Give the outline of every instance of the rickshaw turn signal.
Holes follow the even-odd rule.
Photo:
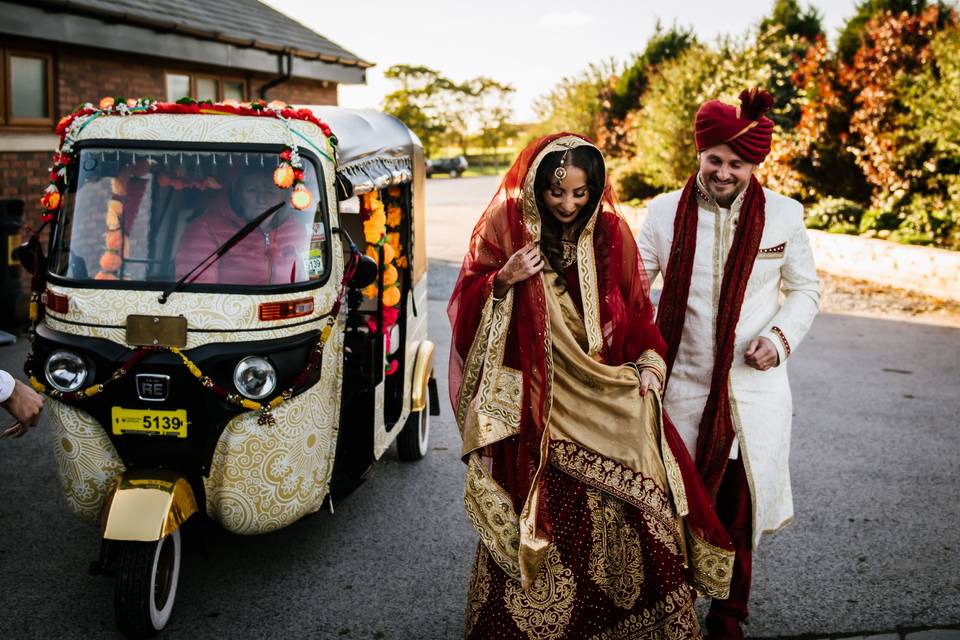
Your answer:
[[[261,303],[258,308],[258,316],[261,321],[274,321],[300,317],[311,315],[314,311],[314,302],[313,298],[295,299],[297,300]]]
[[[65,314],[69,313],[69,300],[67,296],[55,293],[48,288],[43,295],[43,301],[45,306],[50,310],[56,313]]]

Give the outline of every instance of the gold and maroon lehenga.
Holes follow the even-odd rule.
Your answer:
[[[474,231],[448,310],[453,328],[449,389],[463,440],[462,456],[467,465],[464,506],[480,538],[470,581],[466,625],[466,638],[534,640],[700,638],[693,593],[725,597],[733,560],[732,546],[710,505],[681,439],[662,411],[656,393],[639,394],[639,371],[650,367],[663,377],[665,345],[653,322],[653,311],[637,248],[608,188],[577,240],[576,256],[561,278],[549,270],[513,286],[501,300],[493,299],[493,278],[509,256],[531,240],[539,240],[541,227],[533,186],[536,170],[546,153],[590,143],[576,135],[560,134],[535,141],[520,154]]]

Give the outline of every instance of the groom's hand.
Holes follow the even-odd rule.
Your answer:
[[[764,371],[779,364],[779,355],[771,340],[764,337],[759,337],[752,340],[748,346],[747,350],[744,357],[746,363],[757,370]]]

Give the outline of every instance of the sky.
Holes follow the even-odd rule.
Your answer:
[[[723,35],[742,35],[770,11],[774,0],[747,1],[743,0],[592,0],[588,2],[565,0],[488,0],[476,3],[434,0],[355,0],[344,2],[322,2],[303,0],[262,0],[375,66],[367,71],[367,85],[340,85],[340,105],[355,108],[380,108],[383,97],[397,87],[382,75],[393,64],[423,65],[437,70],[456,83],[481,75],[514,85],[515,122],[534,121],[533,101],[547,93],[563,78],[576,75],[590,64],[612,58],[621,63],[642,50],[658,23],[691,27],[702,41],[711,42]],[[854,12],[857,0],[801,0],[801,7],[813,6],[821,13],[828,36],[833,40],[846,19]]]

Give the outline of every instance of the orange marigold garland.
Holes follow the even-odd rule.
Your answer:
[[[99,260],[100,271],[94,276],[96,280],[119,280],[119,272],[122,266],[122,260],[121,253],[125,257],[127,253],[126,237],[122,228],[122,223],[124,208],[124,200],[128,189],[129,171],[125,171],[110,181],[111,187],[111,198],[108,202],[105,214],[105,224],[107,231],[104,236],[105,249]]]
[[[363,223],[364,236],[368,244],[367,255],[379,262],[382,250],[382,263],[378,265],[382,273],[383,289],[381,293],[375,283],[362,290],[363,295],[369,299],[375,299],[379,294],[384,308],[383,317],[383,332],[389,343],[390,331],[398,319],[399,311],[398,306],[402,297],[399,270],[407,267],[407,258],[403,254],[399,230],[403,222],[402,189],[398,187],[391,187],[385,191],[389,202],[384,204],[381,191],[374,191],[360,196],[360,210]],[[398,368],[398,362],[394,358],[386,367],[386,374],[391,376]],[[376,331],[377,327],[375,320],[369,323],[370,331]]]

